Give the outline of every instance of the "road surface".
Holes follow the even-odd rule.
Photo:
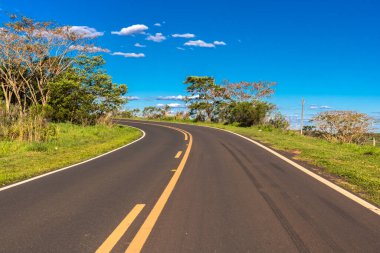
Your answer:
[[[219,130],[193,126],[158,123],[126,122],[123,123],[145,130],[146,136],[138,142],[102,157],[66,170],[4,190],[0,191],[0,252],[127,252],[166,252],[170,253],[193,252],[380,252],[380,216],[342,195],[265,150],[238,136]],[[156,124],[173,126],[168,128]]]

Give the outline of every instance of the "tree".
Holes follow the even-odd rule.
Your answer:
[[[347,143],[362,143],[366,140],[366,136],[370,131],[373,124],[373,119],[366,114],[360,113],[353,111],[326,111],[319,114],[312,118],[312,122],[315,124],[316,130],[320,132],[324,138],[330,141],[335,141]]]
[[[226,91],[226,93],[230,100],[237,102],[235,103],[244,102],[248,102],[261,101],[262,99],[270,97],[275,92],[273,88],[276,84],[275,82],[263,81],[253,82],[249,82],[243,81],[236,83],[232,83],[225,81],[223,86]]]
[[[167,104],[162,107],[163,116],[162,114],[163,117],[167,117],[169,115],[170,111],[170,109],[171,109],[169,105],[167,105]]]
[[[83,77],[79,75],[74,68],[70,68],[53,82],[50,83],[51,94],[51,98],[48,105],[52,108],[50,115],[51,119],[56,122],[69,122],[77,124],[89,124],[94,122],[96,117],[96,110],[93,103],[96,98],[96,96],[90,92],[83,84]]]
[[[184,83],[188,85],[187,87],[187,91],[190,95],[184,100],[189,104],[190,114],[198,120],[204,121],[205,120],[211,121],[212,119],[216,117],[216,109],[226,98],[225,88],[215,84],[215,79],[211,77],[188,76]]]
[[[12,101],[19,105],[20,115],[25,113],[28,106],[31,104],[35,106],[39,105],[46,106],[49,101],[51,93],[48,83],[62,73],[72,64],[78,51],[72,49],[74,47],[85,43],[84,35],[78,34],[69,27],[59,27],[50,22],[38,22],[26,17],[17,18],[17,16],[12,16],[12,20],[4,25],[0,30],[0,71],[3,94],[6,104],[7,110],[9,110],[9,106]]]
[[[52,109],[52,119],[55,121],[69,121],[73,123],[86,124],[93,124],[99,119],[117,111],[128,101],[124,96],[127,91],[126,85],[113,83],[111,78],[102,68],[105,63],[104,59],[100,56],[89,57],[87,56],[80,56],[68,70],[59,76],[54,81],[49,83],[50,88],[52,92],[52,96],[49,103]]]
[[[161,118],[164,113],[163,112],[162,108],[157,107],[153,106],[148,106],[143,109],[143,116],[149,119],[157,119]]]
[[[105,61],[102,56],[98,56],[90,57],[83,55],[77,59],[75,66],[78,70],[78,74],[84,77],[83,84],[96,98],[94,102],[97,112],[98,116],[103,116],[108,113],[117,111],[121,106],[127,102],[127,100],[124,96],[127,92],[127,87],[124,83],[119,85],[112,82],[112,78],[106,72],[102,67],[105,65]]]

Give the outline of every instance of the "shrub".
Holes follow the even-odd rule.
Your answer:
[[[229,123],[238,122],[240,126],[248,127],[254,125],[264,124],[265,120],[267,116],[274,107],[273,105],[265,102],[257,102],[253,103],[249,102],[240,102],[231,106],[229,114],[227,118]]]
[[[330,141],[336,142],[349,143],[354,143],[361,144],[365,142],[367,138],[373,124],[373,119],[366,114],[360,113],[353,111],[326,111],[319,114],[312,118],[312,122],[314,122],[317,131],[321,133],[322,137]]]
[[[280,113],[275,113],[269,121],[268,123],[275,128],[280,129],[281,129],[285,130],[289,128],[290,124],[289,123],[284,116]]]
[[[32,142],[33,141],[39,142],[42,141],[47,141],[56,138],[57,134],[57,128],[53,125],[49,124],[44,117],[44,112],[40,109],[31,107],[31,110],[22,114],[14,107],[16,106],[11,106],[9,111],[3,110],[2,111],[3,105],[0,101],[0,139],[7,140],[23,140]]]
[[[238,122],[240,126],[252,126],[255,120],[255,109],[252,103],[246,102],[240,102],[242,103],[237,103],[232,109],[228,119],[230,123],[237,122]]]

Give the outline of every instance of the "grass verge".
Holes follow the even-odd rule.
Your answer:
[[[373,203],[380,206],[380,148],[367,145],[343,144],[333,143],[317,138],[302,136],[295,132],[261,128],[253,126],[247,128],[221,124],[184,121],[170,121],[170,122],[191,124],[214,127],[229,130],[260,142],[276,150],[282,151],[286,151],[293,159],[305,162],[316,167],[312,170],[321,175],[326,177],[331,181],[351,191]]]
[[[142,133],[138,130],[133,128],[117,125],[112,127],[100,126],[86,126],[86,127],[63,123],[56,124],[59,130],[58,136],[56,140],[44,143],[31,143],[15,141],[0,141],[0,186],[2,186],[29,178],[76,163],[83,161],[127,144],[141,137]]]

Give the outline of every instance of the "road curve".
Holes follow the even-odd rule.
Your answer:
[[[380,217],[337,192],[319,182],[256,145],[235,135],[218,130],[193,126],[158,123],[183,129],[192,135],[192,146],[182,172],[162,210],[143,244],[142,252],[343,252],[378,252],[380,247]],[[136,236],[157,205],[158,201],[180,168],[179,164],[184,160],[185,151],[189,149],[189,140],[184,138],[184,134],[174,129],[138,122],[123,122],[144,130],[147,136],[137,143],[100,158],[64,171],[0,192],[0,252],[94,252],[107,242],[112,248],[112,252],[125,252],[136,240]]]

